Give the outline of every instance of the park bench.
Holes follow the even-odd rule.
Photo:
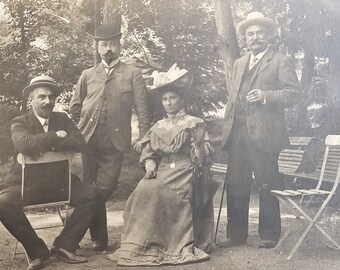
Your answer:
[[[325,141],[326,145],[323,156],[316,153],[316,169],[312,170],[308,173],[307,167],[302,166],[308,156],[314,155],[314,152],[305,152],[311,150],[306,147],[311,143],[312,137],[290,137],[290,147],[281,151],[278,158],[279,170],[285,176],[293,177],[295,182],[296,179],[305,179],[314,180],[318,183],[314,189],[295,189],[271,190],[272,194],[278,198],[281,204],[285,205],[296,217],[298,220],[309,223],[305,229],[287,258],[288,260],[292,258],[294,254],[313,226],[324,236],[338,249],[340,249],[340,245],[328,234],[325,231],[317,222],[322,212],[328,204],[336,192],[338,186],[340,175],[340,136],[334,135],[328,135]],[[321,203],[315,214],[309,215],[307,211],[308,205],[315,196],[319,197],[317,202]],[[221,173],[225,174],[227,169],[227,165],[220,163],[214,163],[211,169],[211,173]],[[281,238],[274,250],[280,247],[292,230],[294,224],[291,224]],[[331,189],[322,189],[324,181],[332,185]],[[303,204],[303,199],[308,197],[309,201]],[[300,199],[300,204],[296,203],[296,199]],[[223,200],[222,196],[220,207],[221,210]],[[217,229],[214,236],[216,241]],[[218,223],[219,223],[220,214],[219,212]]]
[[[290,147],[281,151],[278,159],[279,171],[284,175],[291,177],[295,180],[299,178],[315,180],[318,181],[322,165],[322,155],[316,167],[315,171],[311,172],[312,173],[298,172],[296,171],[301,164],[306,148],[311,141],[313,137],[290,137]],[[325,176],[324,181],[328,182],[332,181],[335,177],[337,170],[337,164],[340,159],[340,148],[336,149],[332,149],[330,153],[329,160],[329,164],[327,164],[325,171]],[[227,169],[227,164],[221,163],[214,163],[211,168],[211,172],[214,174],[225,174]]]

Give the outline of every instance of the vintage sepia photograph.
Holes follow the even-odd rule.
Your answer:
[[[340,91],[340,0],[0,0],[0,270],[66,269],[79,270],[161,269],[178,270],[340,270]]]

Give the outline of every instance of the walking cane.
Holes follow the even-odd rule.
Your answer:
[[[224,195],[226,188],[226,183],[227,175],[224,180],[223,188],[222,193],[220,204],[218,216],[217,220],[215,233],[214,238],[214,242],[216,245],[216,240],[219,224],[222,208],[223,203]]]

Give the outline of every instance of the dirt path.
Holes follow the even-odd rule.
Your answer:
[[[298,236],[296,232],[287,239],[282,249],[276,252],[269,250],[258,249],[257,245],[260,240],[257,233],[258,216],[257,199],[256,195],[251,199],[250,222],[248,245],[230,249],[216,249],[212,252],[210,261],[190,265],[143,268],[142,269],[200,270],[222,270],[226,269],[237,270],[245,270],[249,269],[256,270],[299,270],[303,269],[314,270],[331,270],[340,269],[340,251],[330,249],[327,244],[317,231],[312,231],[297,252],[296,255],[292,260],[288,261],[286,259]],[[96,269],[100,270],[109,269],[141,269],[140,267],[132,268],[118,267],[112,261],[107,260],[106,255],[114,251],[118,246],[121,233],[123,228],[122,211],[124,205],[124,201],[119,201],[108,205],[109,212],[108,217],[110,241],[107,253],[94,253],[91,249],[91,242],[88,234],[81,243],[81,249],[79,252],[83,255],[88,256],[89,262],[79,265],[69,265],[55,258],[48,262],[44,269],[53,269],[57,270],[68,269]],[[17,256],[14,260],[11,258],[15,241],[0,224],[0,269],[7,270],[13,270],[26,269],[27,265],[25,255],[21,254]],[[324,220],[331,220],[331,225],[325,223],[324,226],[331,235],[340,241],[340,229],[339,214],[330,209],[323,217]],[[49,223],[53,223],[59,220],[55,215],[48,214],[44,214],[42,219],[40,214],[36,214],[31,216],[33,224],[38,220],[40,225],[42,222]],[[39,233],[49,246],[60,230],[60,228],[39,231]],[[222,222],[219,228],[218,238],[223,237],[225,233],[226,219],[226,209],[222,210]],[[282,223],[284,232],[289,223],[294,221],[293,216],[283,213]],[[221,189],[215,197],[215,215],[217,215],[219,202],[221,194]]]

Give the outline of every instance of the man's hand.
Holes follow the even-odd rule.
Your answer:
[[[141,153],[142,149],[141,140],[138,140],[133,143],[133,148],[136,152]]]
[[[202,145],[203,141],[204,142],[206,130],[205,125],[204,123],[197,123],[193,129],[192,130],[191,135],[193,139],[193,140],[197,145],[198,146]]]
[[[147,170],[145,174],[144,179],[155,179],[157,175],[157,171],[155,170]]]
[[[58,130],[60,131],[56,131],[57,136],[60,138],[66,138],[67,136],[67,132],[64,130]]]
[[[265,99],[265,95],[264,91],[263,91],[259,89],[252,89],[246,96],[246,100],[251,103],[256,102],[264,103]]]

